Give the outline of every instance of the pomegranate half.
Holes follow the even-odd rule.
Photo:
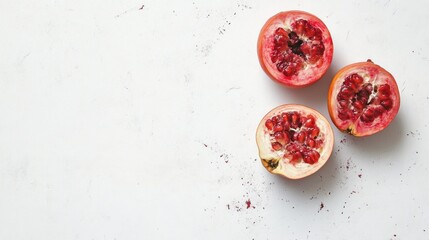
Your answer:
[[[280,84],[291,87],[304,87],[314,83],[320,79],[326,72],[332,62],[333,52],[333,42],[329,31],[325,24],[318,18],[310,13],[295,10],[291,11],[280,12],[269,19],[262,28],[260,32],[257,45],[257,49],[259,61],[262,68],[269,77]]]
[[[368,60],[367,62],[361,62],[352,64],[340,69],[333,79],[330,86],[328,96],[328,107],[330,116],[333,122],[339,130],[344,131],[356,136],[367,136],[378,132],[386,128],[392,121],[398,113],[400,105],[400,96],[397,84],[394,78],[388,71]]]
[[[315,110],[301,105],[287,104],[276,107],[263,117],[257,129],[256,140],[259,151],[259,155],[263,165],[270,173],[281,175],[290,179],[299,179],[311,175],[322,167],[330,157],[334,143],[334,135],[331,127],[326,118]]]

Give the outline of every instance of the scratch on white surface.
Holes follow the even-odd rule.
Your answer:
[[[384,6],[386,7],[390,4],[391,0],[389,0],[385,2]]]
[[[134,7],[126,10],[116,15],[115,14],[115,18],[118,18],[130,12],[138,11],[139,10],[143,10],[145,6],[146,5],[142,5],[139,7]]]
[[[26,59],[31,53],[32,52],[29,52],[25,55],[24,55],[18,63],[18,65],[22,65],[23,63]]]
[[[406,79],[403,84],[403,89],[402,87],[401,93],[403,93],[406,87]]]
[[[346,40],[348,40],[349,34],[350,31],[348,31],[346,36]]]
[[[229,88],[226,92],[227,93],[233,90],[239,90],[242,88],[240,87],[233,87]]]

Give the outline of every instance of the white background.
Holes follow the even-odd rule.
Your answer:
[[[374,1],[278,1],[234,0],[212,1],[122,0],[75,0],[10,1],[0,0],[0,239],[11,240],[60,240],[212,239],[429,239],[429,151],[428,144],[429,62],[428,2],[390,0]],[[360,139],[345,135],[334,129],[336,136],[334,154],[319,172],[303,180],[291,181],[269,174],[259,162],[254,136],[256,127],[265,113],[282,103],[300,103],[315,108],[327,117],[326,98],[329,84],[335,72],[345,65],[369,58],[390,71],[397,79],[402,99],[399,114],[386,130],[373,136]],[[256,54],[256,43],[259,31],[266,20],[277,12],[292,9],[304,10],[319,16],[330,29],[334,43],[334,59],[330,69],[321,81],[305,89],[287,89],[269,80],[260,68]],[[246,200],[252,201],[248,210]]]

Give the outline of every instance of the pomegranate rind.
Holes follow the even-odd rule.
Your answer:
[[[360,137],[372,135],[383,130],[391,123],[398,113],[400,106],[400,93],[395,78],[385,69],[369,60],[370,61],[354,63],[344,67],[338,71],[331,82],[328,94],[328,108],[329,114],[333,123],[340,131],[347,132],[355,136]],[[391,110],[387,111],[370,123],[365,123],[359,120],[359,118],[355,121],[348,120],[344,121],[338,117],[337,95],[346,77],[353,73],[357,73],[363,77],[365,82],[368,81],[375,84],[389,84],[391,91],[391,95],[393,106]]]
[[[334,50],[331,35],[326,25],[317,17],[307,12],[295,10],[289,11],[281,12],[269,18],[262,28],[258,37],[257,50],[259,62],[265,73],[273,80],[285,86],[296,88],[300,88],[308,86],[320,80],[326,72],[331,64]],[[273,34],[276,29],[280,27],[286,27],[290,29],[292,23],[299,19],[303,19],[306,20],[315,27],[319,28],[322,32],[322,40],[325,47],[325,50],[320,60],[313,65],[307,64],[304,69],[299,70],[298,75],[286,76],[283,73],[278,71],[275,64],[271,60],[270,54],[273,47]]]
[[[259,124],[256,133],[256,140],[259,152],[259,156],[264,167],[271,173],[283,176],[289,179],[300,179],[308,176],[318,171],[328,160],[332,152],[334,144],[334,133],[327,119],[322,114],[315,110],[305,106],[296,104],[285,104],[275,108],[265,115]],[[276,115],[278,115],[284,112],[290,112],[295,111],[308,116],[310,114],[314,116],[316,120],[316,124],[324,135],[324,146],[318,151],[320,155],[319,161],[313,164],[308,164],[304,162],[293,164],[283,161],[283,158],[276,152],[272,150],[270,139],[265,126],[266,120]]]

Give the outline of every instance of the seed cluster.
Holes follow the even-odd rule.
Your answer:
[[[284,112],[271,118],[266,120],[265,125],[271,137],[271,146],[274,151],[284,151],[284,157],[295,163],[301,160],[309,164],[315,164],[319,159],[321,154],[316,150],[323,146],[324,140],[320,133],[320,130],[316,124],[315,116],[309,115],[305,116],[295,111],[291,112]]]
[[[304,67],[304,62],[315,63],[322,57],[325,49],[322,39],[322,33],[320,29],[311,25],[307,20],[300,19],[291,24],[291,29],[287,30],[280,28],[276,29],[274,36],[274,48],[271,54],[271,61],[276,64],[277,69],[286,76],[291,76],[296,74],[300,69]]]
[[[391,90],[389,84],[382,84],[378,85],[367,82],[357,73],[354,73],[346,77],[337,96],[338,106],[338,117],[342,120],[357,120],[358,118],[365,123],[370,123],[374,121],[374,119],[382,115],[383,113],[392,109],[393,102],[391,96]]]

